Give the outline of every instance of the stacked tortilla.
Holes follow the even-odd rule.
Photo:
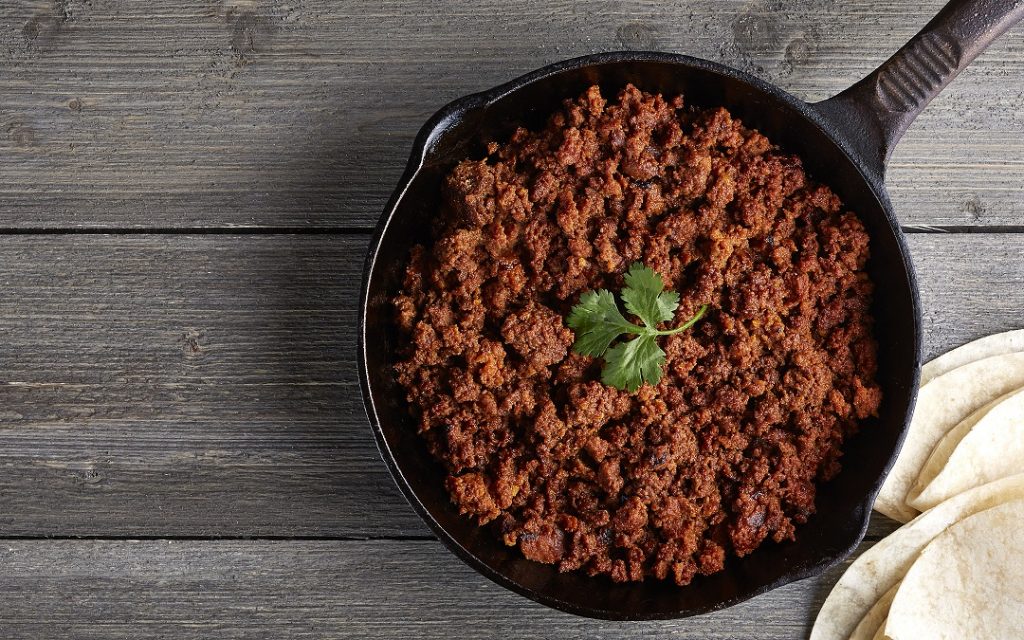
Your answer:
[[[840,579],[820,611],[810,640],[956,638],[1024,638],[1024,431],[1024,330],[990,336],[960,347],[931,362],[922,369],[922,386],[904,446],[876,501],[875,510],[907,524],[860,556]]]

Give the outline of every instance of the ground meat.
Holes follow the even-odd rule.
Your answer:
[[[798,158],[781,152],[757,131],[746,128],[724,109],[697,110],[629,86],[610,104],[595,86],[552,116],[542,131],[517,130],[505,144],[490,144],[486,158],[461,162],[446,178],[444,204],[433,243],[414,249],[394,309],[397,328],[407,336],[395,369],[427,445],[447,471],[446,485],[456,506],[530,559],[623,581],[655,577],[686,585],[697,575],[721,571],[729,555],[746,556],[765,541],[792,540],[815,507],[815,486],[838,473],[842,441],[857,429],[857,421],[876,414],[880,401],[870,306],[873,287],[864,269],[870,251],[862,222],[826,187],[808,180]],[[600,383],[601,361],[571,353],[574,336],[564,319],[584,291],[600,288],[621,291],[625,269],[636,260],[652,268],[682,297],[673,327],[707,303],[710,312],[690,330],[660,340],[668,358],[661,381],[631,394]]]

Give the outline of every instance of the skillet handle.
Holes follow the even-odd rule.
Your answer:
[[[883,179],[886,164],[895,146],[910,125],[931,100],[941,91],[993,41],[1024,18],[1024,0],[951,0],[916,36],[868,76],[834,97],[815,104],[813,108],[850,143],[852,152],[858,156],[879,182]]]

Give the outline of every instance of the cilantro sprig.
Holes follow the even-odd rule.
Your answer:
[[[665,290],[662,278],[651,269],[638,262],[632,264],[624,278],[626,285],[619,294],[627,311],[640,319],[644,326],[632,323],[620,312],[614,295],[606,289],[585,292],[571,311],[567,323],[577,334],[572,350],[580,354],[603,358],[602,383],[633,393],[644,383],[657,384],[661,377],[666,355],[657,342],[658,337],[676,334],[690,328],[704,316],[708,305],[702,305],[696,314],[683,324],[673,329],[659,330],[656,325],[672,320],[679,305],[679,293]],[[636,336],[612,346],[614,341],[624,335]]]

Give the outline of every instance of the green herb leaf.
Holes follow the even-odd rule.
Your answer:
[[[583,294],[578,304],[573,307],[567,323],[577,333],[573,348],[576,353],[593,356],[601,356],[608,348],[611,343],[623,333],[636,331],[638,328],[623,317],[616,304],[613,294],[605,289],[595,291],[590,291]]]
[[[655,335],[642,335],[632,340],[620,343],[608,350],[605,356],[606,364],[602,370],[602,383],[633,393],[645,382],[653,385],[659,383],[662,373],[661,368],[666,359],[666,354],[657,343]]]
[[[614,295],[607,290],[589,291],[582,295],[578,304],[573,307],[566,323],[577,333],[573,348],[576,353],[604,358],[605,364],[602,370],[602,381],[611,386],[634,393],[642,383],[657,384],[660,380],[666,355],[656,341],[659,336],[676,334],[691,327],[706,313],[707,305],[703,305],[691,319],[675,329],[657,330],[657,324],[672,320],[679,305],[679,294],[673,291],[664,291],[663,279],[651,269],[639,263],[633,263],[625,277],[626,287],[620,292],[626,309],[643,321],[644,326],[636,325],[625,318],[618,308]],[[613,347],[610,345],[624,334],[637,336]]]
[[[664,291],[664,284],[662,278],[651,269],[638,262],[632,264],[628,273],[624,276],[626,286],[620,294],[627,310],[641,319],[649,329],[656,329],[657,324],[672,320],[679,303],[679,294],[673,291]]]

